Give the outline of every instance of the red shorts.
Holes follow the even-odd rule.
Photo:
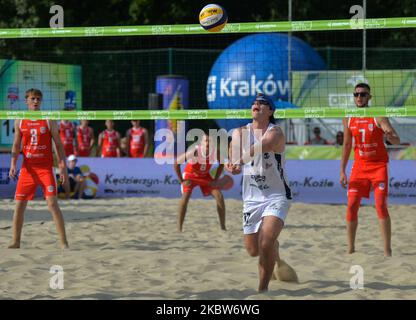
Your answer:
[[[182,194],[187,192],[191,193],[194,188],[194,187],[199,186],[203,195],[203,196],[207,196],[211,195],[212,190],[216,189],[212,187],[211,188],[210,184],[213,180],[213,178],[209,175],[204,177],[200,177],[192,173],[187,172],[183,172],[183,178],[184,180],[188,180],[192,181],[190,186],[181,185],[181,190]]]
[[[24,166],[20,171],[17,184],[15,196],[15,200],[33,200],[37,187],[41,186],[45,198],[49,196],[57,196],[57,185],[54,173],[52,167],[28,167]]]
[[[63,146],[65,147],[64,148],[66,156],[67,157],[72,154],[74,154],[74,148],[73,144],[67,144]]]
[[[77,156],[82,157],[89,157],[90,155],[90,150],[88,149],[78,149]]]
[[[348,196],[354,196],[356,195],[362,197],[369,198],[370,192],[372,190],[379,193],[384,193],[387,197],[388,193],[388,174],[387,163],[374,163],[359,164],[359,165],[355,163],[352,168],[350,179],[348,187]]]

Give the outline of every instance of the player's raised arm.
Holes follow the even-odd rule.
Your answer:
[[[383,117],[381,118],[377,118],[377,121],[381,128],[384,132],[388,141],[392,144],[395,145],[399,145],[400,143],[400,138],[398,134],[393,127],[390,122],[388,118]]]

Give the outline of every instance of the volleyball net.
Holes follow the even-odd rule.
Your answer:
[[[407,119],[416,115],[416,49],[410,45],[403,47],[404,40],[416,25],[416,17],[396,18],[248,23],[228,23],[220,33],[210,33],[202,29],[200,25],[171,25],[131,26],[18,29],[0,29],[0,112],[2,139],[7,135],[11,143],[12,119],[30,119],[107,120],[189,120],[188,127],[224,128],[228,130],[246,123],[251,116],[250,106],[257,92],[262,92],[271,97],[276,105],[275,118],[282,119],[289,140],[299,140],[289,128],[313,125],[310,119],[333,119],[337,121],[344,117],[384,116],[400,119]],[[361,82],[370,83],[372,95],[369,108],[356,108],[352,93],[355,85]],[[27,111],[24,94],[28,88],[39,88],[43,93],[43,101],[40,113]],[[411,131],[412,121],[400,120],[408,142],[413,135]],[[328,134],[334,136],[343,127],[337,122],[335,126],[328,127]],[[291,119],[301,119],[301,124]]]

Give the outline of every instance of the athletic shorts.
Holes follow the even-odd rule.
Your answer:
[[[375,190],[376,192],[385,193],[386,197],[388,194],[388,172],[387,163],[376,163],[372,164],[358,165],[353,165],[349,181],[348,190],[348,196],[358,196],[368,198],[371,190]]]
[[[209,184],[214,179],[209,175],[205,177],[200,177],[188,172],[184,172],[183,174],[183,178],[184,180],[188,180],[192,181],[190,186],[181,185],[181,190],[182,194],[187,192],[192,193],[193,189],[197,186],[199,186],[203,195],[203,196],[207,196],[211,195],[212,190],[216,189],[211,187]]]
[[[249,204],[244,203],[243,216],[243,228],[244,234],[252,234],[258,232],[262,222],[262,218],[266,216],[274,216],[280,219],[284,223],[290,207],[291,205],[291,200],[287,200],[286,198],[279,198],[277,199],[273,199],[265,202],[261,202],[257,205]]]
[[[90,150],[88,149],[81,149],[79,148],[77,152],[77,156],[82,157],[89,157],[90,155]]]
[[[36,190],[39,185],[42,189],[45,198],[51,196],[57,196],[57,185],[54,173],[52,167],[28,167],[30,168],[24,166],[20,171],[17,184],[15,196],[15,200],[33,200],[35,195]]]
[[[67,158],[70,155],[76,153],[74,152],[74,148],[73,144],[68,144],[64,145],[64,148],[66,156]]]

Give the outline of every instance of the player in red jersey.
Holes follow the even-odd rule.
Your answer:
[[[60,139],[57,123],[55,121],[43,120],[15,120],[15,131],[9,175],[12,179],[17,179],[17,160],[22,147],[23,162],[18,179],[15,197],[16,203],[13,220],[13,238],[12,243],[8,248],[20,248],[21,236],[24,218],[24,214],[28,201],[33,199],[37,186],[41,186],[49,209],[54,219],[62,248],[67,248],[68,244],[65,231],[64,220],[57,201],[57,185],[53,169],[52,140],[55,144],[58,158],[60,178],[63,183],[67,183],[68,180],[64,149]],[[36,89],[31,89],[27,91],[25,96],[29,111],[36,111],[40,110],[42,95],[41,91]]]
[[[127,141],[127,157],[141,158],[145,157],[147,154],[149,146],[149,138],[147,129],[140,126],[140,120],[131,120],[132,126],[126,133]]]
[[[358,220],[357,216],[362,197],[369,198],[370,190],[374,190],[375,205],[379,221],[381,233],[384,243],[384,256],[391,256],[391,223],[387,206],[388,190],[388,156],[384,141],[384,135],[391,144],[400,144],[400,139],[398,135],[387,118],[350,118],[348,119],[343,119],[344,131],[344,139],[341,164],[340,181],[341,185],[346,189],[348,183],[348,202],[346,218],[347,222],[348,253],[353,253],[355,250],[355,238],[358,224]],[[356,106],[360,108],[368,107],[369,100],[371,99],[370,86],[364,83],[360,83],[355,86],[354,98]],[[349,184],[346,176],[345,171],[351,151],[353,138],[354,140],[354,162],[351,173]]]
[[[78,126],[76,130],[77,146],[77,155],[81,157],[89,157],[95,142],[93,129],[89,125],[88,127],[89,121],[87,120],[81,120],[80,125]]]
[[[59,125],[59,132],[61,141],[64,147],[65,153],[67,158],[70,155],[75,153],[74,150],[75,150],[74,145],[74,141],[75,125],[71,122],[67,120],[61,120],[60,124]]]
[[[224,166],[220,160],[219,155],[219,149],[217,152],[216,148],[210,147],[210,137],[206,134],[202,136],[202,142],[199,144],[191,147],[184,155],[177,157],[174,167],[181,185],[182,196],[179,207],[178,216],[178,229],[181,233],[186,213],[188,203],[194,187],[199,186],[204,196],[212,195],[216,199],[217,208],[221,229],[226,231],[225,220],[225,205],[223,196],[220,190],[215,185],[215,183],[221,175]],[[214,178],[210,175],[210,170],[212,166],[216,161],[220,162]],[[181,172],[180,164],[186,160],[188,160],[183,174]]]
[[[120,134],[114,128],[114,120],[106,120],[105,124],[107,129],[100,133],[98,140],[97,156],[99,156],[101,150],[101,157],[121,157],[120,142]]]

